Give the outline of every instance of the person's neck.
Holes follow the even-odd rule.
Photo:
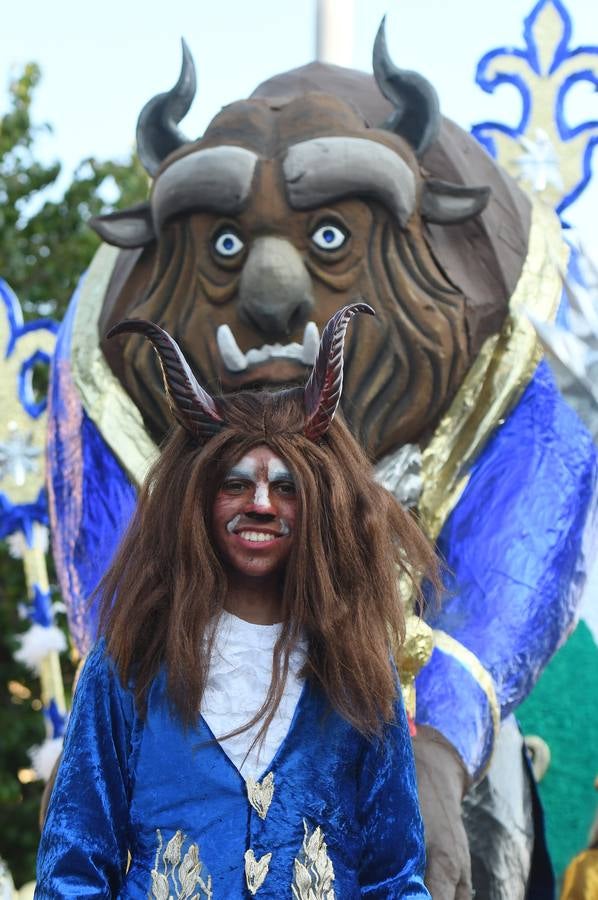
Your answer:
[[[252,624],[267,625],[275,624],[281,621],[281,591],[280,582],[277,576],[267,580],[257,579],[230,580],[224,607],[226,611]]]

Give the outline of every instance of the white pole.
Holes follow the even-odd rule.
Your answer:
[[[316,0],[317,5],[316,26],[316,57],[317,61],[350,67],[353,62],[353,48],[354,34],[353,23],[354,17],[353,0]]]

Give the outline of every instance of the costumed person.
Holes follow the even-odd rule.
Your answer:
[[[389,643],[405,634],[401,597],[406,581],[418,597],[421,576],[436,578],[434,551],[409,515],[376,481],[364,453],[336,413],[341,394],[344,336],[352,314],[373,311],[362,303],[345,307],[329,320],[308,384],[278,392],[245,392],[213,398],[197,382],[176,343],[158,325],[126,320],[111,331],[144,333],[158,351],[172,411],[179,423],[145,482],[129,529],[101,584],[100,638],[82,671],[40,846],[36,897],[205,898],[228,900],[259,894],[259,898],[430,898],[423,881],[424,845],[410,735]]]

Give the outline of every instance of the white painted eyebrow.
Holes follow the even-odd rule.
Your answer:
[[[227,473],[226,478],[231,478],[248,479],[255,483],[256,477],[255,471],[251,471],[249,468],[245,469],[240,466],[235,466]],[[273,482],[277,480],[285,480],[294,481],[294,476],[287,468],[278,468],[269,470],[268,475],[268,481]]]
[[[238,465],[230,469],[230,470],[225,477],[228,478],[233,478],[248,479],[255,482],[256,473],[255,475],[255,469],[251,470],[250,468],[244,468]]]
[[[268,474],[268,478],[270,482],[277,480],[285,480],[294,481],[294,476],[288,469],[284,468],[280,468],[273,470],[269,470]]]
[[[269,459],[268,466],[268,478],[270,482],[283,479],[293,481],[294,483],[294,476],[288,469],[284,461],[278,458]]]

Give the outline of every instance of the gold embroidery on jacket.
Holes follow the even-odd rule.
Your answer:
[[[247,793],[250,804],[256,811],[261,819],[265,820],[268,811],[273,798],[274,788],[274,774],[270,772],[262,779],[261,783],[256,781],[250,777],[247,778],[246,785]]]
[[[264,854],[258,861],[255,857],[253,850],[250,849],[245,852],[245,871],[247,887],[253,897],[262,885],[268,873],[272,853]]]
[[[213,900],[211,876],[206,874],[205,869],[199,858],[199,846],[194,843],[190,844],[184,855],[181,854],[187,837],[179,829],[167,844],[162,855],[163,841],[161,831],[157,829],[158,844],[154,868],[151,872],[152,886],[148,896],[149,900]]]
[[[335,895],[332,883],[335,877],[332,863],[328,855],[327,848],[322,831],[319,826],[310,834],[308,826],[304,819],[304,837],[301,852],[294,862],[294,875],[292,885],[292,894],[293,900],[335,900]]]

